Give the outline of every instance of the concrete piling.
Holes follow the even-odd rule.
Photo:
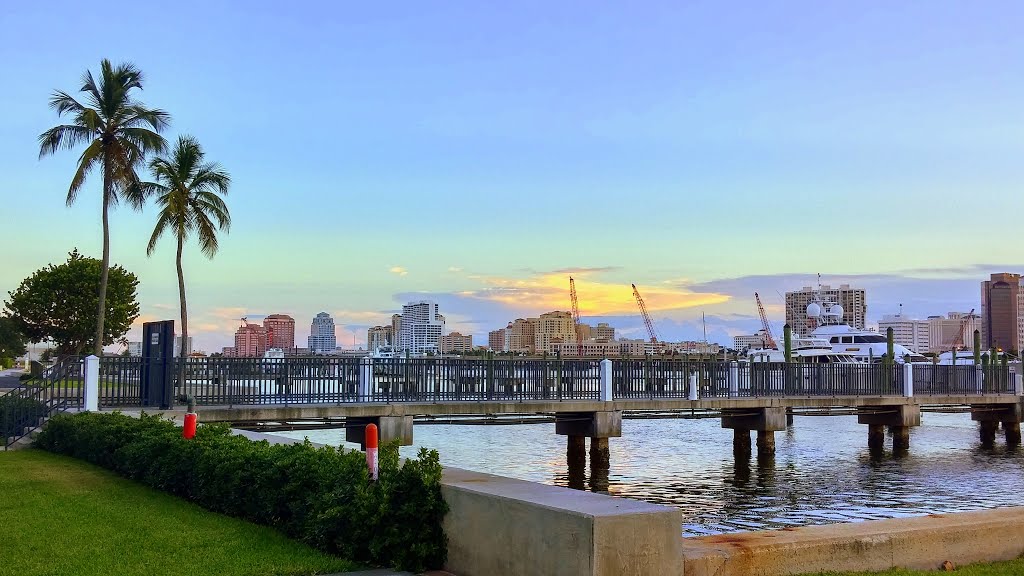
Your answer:
[[[591,439],[590,444],[590,462],[591,468],[590,487],[592,492],[607,492],[609,484],[610,461],[609,440],[607,437],[596,437]]]
[[[994,446],[996,434],[996,421],[981,421],[979,424],[979,433],[981,445],[987,448],[990,448]]]
[[[759,457],[774,455],[775,451],[775,433],[771,430],[757,430],[757,449]]]
[[[889,426],[893,437],[893,452],[896,454],[906,453],[909,449],[910,441],[910,426]]]
[[[751,445],[750,430],[748,429],[734,428],[733,449],[735,459],[741,459],[745,460],[750,458],[751,452]]]
[[[1021,443],[1021,437],[1020,422],[1015,422],[1011,421],[1009,422],[1003,422],[1003,426],[1005,433],[1006,442],[1008,447],[1018,447]]]
[[[878,424],[868,424],[868,448],[873,452],[882,452],[884,445],[884,425]]]
[[[568,484],[570,488],[583,490],[584,485],[586,462],[586,445],[584,436],[570,435],[567,438],[567,448],[566,457],[568,469]]]

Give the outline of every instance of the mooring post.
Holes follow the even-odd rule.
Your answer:
[[[93,354],[85,358],[84,389],[84,410],[89,411],[98,411],[99,363],[99,358]]]
[[[600,395],[602,401],[609,402],[613,400],[612,387],[612,380],[613,364],[612,360],[606,358],[600,361]]]

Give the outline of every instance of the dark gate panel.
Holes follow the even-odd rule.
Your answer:
[[[161,409],[171,409],[173,402],[173,390],[174,386],[173,373],[173,359],[174,320],[149,322],[143,324],[143,344],[141,390],[141,401],[143,406],[157,406]]]

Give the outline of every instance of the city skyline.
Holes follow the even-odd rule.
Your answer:
[[[759,325],[752,294],[759,291],[774,322],[782,318],[780,293],[814,284],[817,272],[832,286],[846,283],[867,289],[870,322],[899,309],[918,317],[980,307],[978,284],[992,273],[1024,271],[1011,241],[993,241],[993,230],[1014,230],[1024,205],[1016,183],[1024,179],[1021,102],[1024,86],[1002,63],[1024,57],[1024,43],[1014,26],[1024,7],[1008,2],[998,10],[973,10],[947,1],[894,9],[881,2],[842,7],[795,3],[778,6],[683,6],[666,2],[600,7],[579,3],[501,8],[460,2],[391,13],[380,7],[314,4],[315,10],[280,11],[260,4],[206,6],[202,22],[186,21],[188,11],[159,15],[168,28],[188,28],[205,41],[167,51],[165,46],[122,45],[102,37],[24,52],[42,30],[69,37],[100,23],[88,12],[74,22],[53,20],[51,14],[70,9],[70,4],[4,6],[0,49],[17,81],[0,98],[12,113],[0,146],[5,213],[32,217],[8,218],[0,237],[12,249],[0,269],[3,296],[32,272],[62,259],[74,247],[99,256],[98,181],[89,182],[76,206],[63,206],[77,153],[37,160],[37,135],[56,121],[45,102],[53,89],[76,90],[81,74],[104,58],[134,62],[147,74],[142,100],[174,114],[169,138],[191,131],[231,174],[233,227],[213,262],[191,257],[184,264],[196,350],[226,346],[241,316],[285,312],[302,322],[323,310],[337,320],[340,343],[363,342],[367,326],[382,325],[407,301],[433,299],[447,313],[447,330],[473,335],[477,343],[510,320],[568,308],[568,275],[577,279],[583,321],[611,323],[626,338],[645,334],[628,286],[637,283],[665,340],[701,337],[701,315],[708,317],[709,339],[727,344],[734,333],[752,333]],[[146,258],[145,244],[156,218],[152,206],[138,215],[122,206],[111,213],[112,259],[140,277],[141,321],[177,318],[176,280],[170,243]],[[964,218],[986,207],[984,227]],[[295,92],[293,78],[309,79],[307,88]],[[268,70],[286,81],[266,82]]]

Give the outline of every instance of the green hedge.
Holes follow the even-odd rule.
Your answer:
[[[192,441],[181,439],[181,429],[158,416],[145,415],[138,419],[115,413],[92,413],[53,417],[35,441],[37,447],[82,459],[194,502],[210,510],[278,528],[286,534],[322,550],[361,562],[413,571],[440,568],[445,563],[447,541],[440,524],[448,508],[440,493],[441,468],[436,451],[421,450],[418,457],[401,464],[396,445],[381,448],[379,481],[370,480],[363,452],[300,444],[274,445],[232,435],[224,425],[202,425]]]
[[[47,409],[44,404],[34,399],[10,396],[2,396],[0,400],[0,445],[4,444],[3,440],[8,437],[21,435],[26,426],[35,426],[41,418],[47,414]]]

